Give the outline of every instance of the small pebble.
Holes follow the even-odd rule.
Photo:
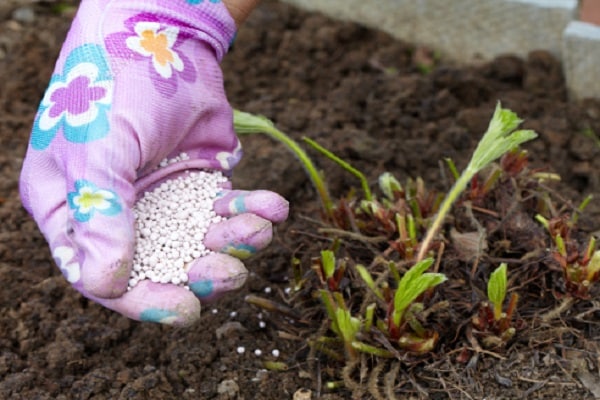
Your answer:
[[[35,21],[35,14],[34,10],[30,7],[21,7],[16,9],[15,9],[12,14],[12,19],[19,22],[26,23],[31,23]]]
[[[293,400],[311,400],[312,398],[312,391],[308,389],[302,388],[296,391],[293,396]]]
[[[221,382],[220,382],[217,388],[217,392],[222,395],[232,399],[237,397],[239,390],[240,390],[238,384],[232,379],[228,379]]]

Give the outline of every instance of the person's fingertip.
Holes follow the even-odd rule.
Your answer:
[[[200,302],[193,293],[185,288],[169,284],[162,284],[144,280],[129,290],[121,297],[114,299],[106,299],[92,298],[104,306],[132,319],[145,322],[150,322],[182,327],[190,326],[199,320],[201,309]]]
[[[214,207],[217,214],[225,216],[233,216],[245,213],[250,213],[255,214],[274,223],[280,223],[287,219],[289,212],[289,202],[277,193],[265,190],[245,191],[236,190],[227,193],[223,196],[215,201]]]
[[[189,285],[190,290],[202,301],[214,300],[224,293],[240,289],[245,284],[248,274],[248,272],[243,263],[238,259],[225,254],[213,253],[194,262],[188,273]]]
[[[258,251],[266,247],[271,242],[273,233],[272,224],[270,221],[253,214],[242,214],[211,226],[205,236],[204,241],[205,246],[210,249],[217,252],[229,254],[235,256],[240,255],[242,256],[237,258],[246,258],[254,254]]]
[[[200,312],[199,306],[198,309],[191,309],[175,311],[170,309],[152,308],[147,309],[141,312],[138,319],[143,322],[151,322],[180,327],[189,327],[199,320]]]
[[[130,275],[131,267],[129,260],[117,260],[111,264],[104,265],[102,269],[84,263],[84,267],[81,272],[81,283],[85,292],[95,297],[108,299],[120,297],[126,292]]]
[[[242,243],[230,243],[218,249],[220,253],[227,254],[238,259],[243,260],[250,258],[258,252],[258,249],[254,246],[248,244]]]
[[[214,284],[212,280],[208,279],[199,280],[194,282],[190,282],[189,285],[190,290],[199,298],[205,298],[211,296],[214,292]]]

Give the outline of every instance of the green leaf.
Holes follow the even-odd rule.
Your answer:
[[[333,277],[335,270],[335,256],[333,252],[329,250],[322,250],[321,253],[321,261],[323,270],[325,274],[326,279]]]
[[[402,186],[398,180],[394,176],[394,175],[389,172],[385,172],[379,176],[378,181],[379,186],[385,196],[390,200],[395,200],[395,193],[400,193],[402,190]]]
[[[598,271],[600,271],[600,249],[599,251],[595,251],[591,258],[587,267],[587,280],[591,282],[592,284],[591,280],[595,277],[594,276]]]
[[[370,332],[373,322],[376,308],[376,304],[375,303],[371,303],[366,307],[365,314],[365,324],[364,329],[366,333]]]
[[[373,279],[367,268],[360,264],[355,266],[359,274],[365,283],[373,292],[378,298],[382,300],[384,299],[383,295],[379,289],[377,288]]]
[[[360,328],[360,321],[358,318],[352,317],[350,311],[345,309],[339,308],[335,311],[336,317],[337,325],[340,331],[342,337],[345,342],[349,342],[353,341]]]
[[[326,157],[336,163],[341,167],[348,172],[352,174],[360,180],[361,186],[363,190],[365,199],[369,201],[373,199],[372,195],[367,178],[362,172],[355,168],[347,162],[336,155],[332,152],[326,149],[315,141],[307,137],[303,137],[304,142],[311,146],[314,149],[319,152]]]
[[[337,323],[336,316],[336,307],[334,301],[331,296],[329,292],[325,290],[320,290],[319,293],[329,318],[332,323],[332,330],[337,333],[340,334]]]
[[[354,341],[350,344],[355,350],[378,357],[387,358],[393,358],[395,355],[391,352],[387,350],[383,349],[358,341]]]
[[[403,315],[408,306],[422,294],[429,289],[447,280],[446,275],[439,273],[424,273],[433,263],[433,258],[428,258],[419,262],[407,271],[400,281],[394,296],[394,310],[392,316],[394,324],[399,327]]]
[[[492,272],[488,283],[487,290],[488,298],[494,306],[494,319],[499,320],[502,313],[502,306],[506,295],[507,285],[507,263],[502,263],[497,269]]]
[[[260,133],[268,131],[274,127],[274,125],[269,119],[265,117],[260,115],[256,115],[237,110],[234,110],[233,114],[234,120],[234,125],[236,133],[241,134]]]
[[[471,160],[466,170],[471,170],[476,173],[500,157],[507,152],[515,148],[521,144],[538,136],[533,130],[524,130],[514,131],[523,121],[512,111],[501,107],[498,101],[494,114],[486,132],[474,152]]]

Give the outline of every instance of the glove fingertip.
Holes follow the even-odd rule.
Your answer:
[[[188,272],[189,286],[192,292],[199,298],[204,301],[209,301],[214,300],[227,292],[238,290],[245,284],[248,274],[248,272],[243,263],[238,259],[225,254],[213,253],[195,261]]]
[[[145,322],[150,322],[182,327],[188,327],[199,321],[201,308],[200,302],[192,292],[182,287],[169,284],[162,284],[144,280],[120,297],[116,299],[94,299],[101,304],[129,318]]]
[[[273,234],[273,229],[271,221],[254,214],[247,213],[235,216],[227,220],[218,223],[211,226],[205,236],[204,241],[205,246],[214,251],[222,253],[226,253],[235,257],[244,259],[253,255],[258,251],[263,249],[270,244]]]
[[[125,260],[118,260],[113,263],[108,265],[103,265],[102,268],[96,268],[90,267],[82,269],[81,274],[81,283],[85,292],[95,297],[108,299],[118,297],[124,294],[127,290],[131,267],[129,261]]]

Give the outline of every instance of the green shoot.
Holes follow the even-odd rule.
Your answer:
[[[554,237],[554,241],[558,252],[561,256],[565,257],[567,256],[567,252],[564,240],[560,234],[558,234]]]
[[[387,350],[383,349],[357,341],[355,341],[350,344],[354,349],[364,353],[370,354],[378,357],[385,358],[393,358],[395,355],[391,352]]]
[[[573,214],[571,220],[571,225],[575,225],[578,221],[579,216],[589,204],[593,198],[593,195],[590,194],[582,201]]]
[[[365,200],[370,201],[374,198],[373,197],[367,180],[363,173],[353,167],[347,162],[343,160],[311,139],[304,136],[303,140],[314,149],[322,154],[339,165],[345,170],[357,177],[359,180],[364,193]]]
[[[584,256],[584,260],[591,260],[595,256],[595,252],[594,251],[596,247],[596,238],[593,236],[591,236],[585,253]]]
[[[74,6],[65,2],[59,2],[51,6],[52,13],[53,12],[57,14],[69,14],[76,11],[77,7]]]
[[[361,326],[361,321],[357,318],[352,316],[350,311],[346,306],[341,293],[337,292],[331,293],[325,290],[320,290],[321,299],[331,322],[331,330],[343,341],[347,354],[350,358],[354,358],[356,355],[351,343],[356,340],[356,336],[360,330]]]
[[[596,146],[600,147],[600,139],[593,129],[588,127],[585,127],[580,133],[589,138],[594,142]]]
[[[384,195],[388,200],[393,201],[396,199],[396,193],[402,192],[402,186],[400,182],[394,177],[394,175],[388,172],[384,172],[379,176],[378,181],[379,186]]]
[[[488,298],[493,305],[494,311],[494,319],[499,320],[502,316],[502,306],[506,295],[507,285],[507,263],[502,263],[497,269],[493,271],[488,282],[487,291]]]
[[[515,130],[522,121],[512,111],[505,109],[498,103],[488,128],[486,132],[478,144],[469,163],[441,204],[440,209],[428,231],[420,249],[417,260],[422,260],[429,249],[429,245],[440,228],[452,205],[464,190],[473,177],[483,169],[509,151],[536,137],[536,133],[530,130]]]
[[[293,140],[284,133],[277,129],[272,122],[265,117],[255,115],[237,110],[234,110],[234,129],[238,135],[248,134],[263,133],[285,145],[301,162],[308,174],[319,195],[323,207],[325,212],[328,217],[332,217],[332,211],[334,207],[327,189],[327,187],[321,175],[303,149]]]
[[[412,303],[427,290],[447,280],[446,276],[440,273],[424,273],[433,263],[433,259],[429,258],[419,262],[409,269],[400,280],[394,296],[394,309],[392,313],[392,321],[395,327],[399,327],[405,312]]]
[[[375,303],[371,303],[366,307],[365,314],[365,319],[364,328],[365,332],[369,333],[372,327],[375,315],[376,305]]]
[[[384,300],[384,296],[376,285],[371,275],[367,269],[367,268],[362,265],[356,265],[356,268],[359,274],[365,283],[372,291],[375,295],[375,296],[381,300]]]
[[[596,240],[592,235],[584,251],[578,251],[581,247],[580,243],[569,234],[574,228],[573,217],[569,219],[566,215],[561,217],[556,217],[549,220],[540,215],[536,215],[536,220],[541,223],[548,232],[552,241],[553,246],[551,252],[553,260],[559,264],[563,271],[566,285],[565,286],[568,293],[576,298],[587,299],[590,295],[590,291],[592,284],[597,282],[600,278],[600,250],[596,250]],[[586,199],[579,208],[577,212],[581,211],[589,201]]]
[[[587,274],[586,279],[588,282],[592,282],[599,271],[600,273],[600,250],[594,252],[587,267]],[[592,243],[592,241],[589,242]]]
[[[329,250],[322,250],[321,253],[321,257],[322,267],[325,275],[325,279],[329,279],[333,277],[335,272],[335,256],[333,252]]]
[[[549,222],[546,218],[539,214],[538,213],[535,217],[535,218],[545,229],[549,231],[550,229]]]
[[[281,372],[288,371],[289,367],[286,363],[282,362],[266,360],[263,363],[264,368],[270,371]]]
[[[507,263],[503,263],[491,273],[487,288],[487,296],[489,301],[482,302],[479,308],[477,315],[474,315],[471,320],[473,325],[477,331],[477,336],[481,339],[482,343],[485,348],[494,348],[503,346],[516,334],[516,326],[520,325],[519,321],[513,322],[513,314],[515,313],[519,297],[517,293],[512,293],[508,302],[505,313],[503,310],[503,304],[505,300],[507,292]]]
[[[451,158],[446,158],[445,160],[448,167],[455,181],[458,180],[458,179],[460,175],[456,166],[454,162]]]
[[[356,335],[360,329],[361,322],[358,318],[352,317],[350,311],[344,308],[337,308],[336,311],[336,317],[335,321],[339,331],[339,333],[345,342],[351,342],[355,340]]]

